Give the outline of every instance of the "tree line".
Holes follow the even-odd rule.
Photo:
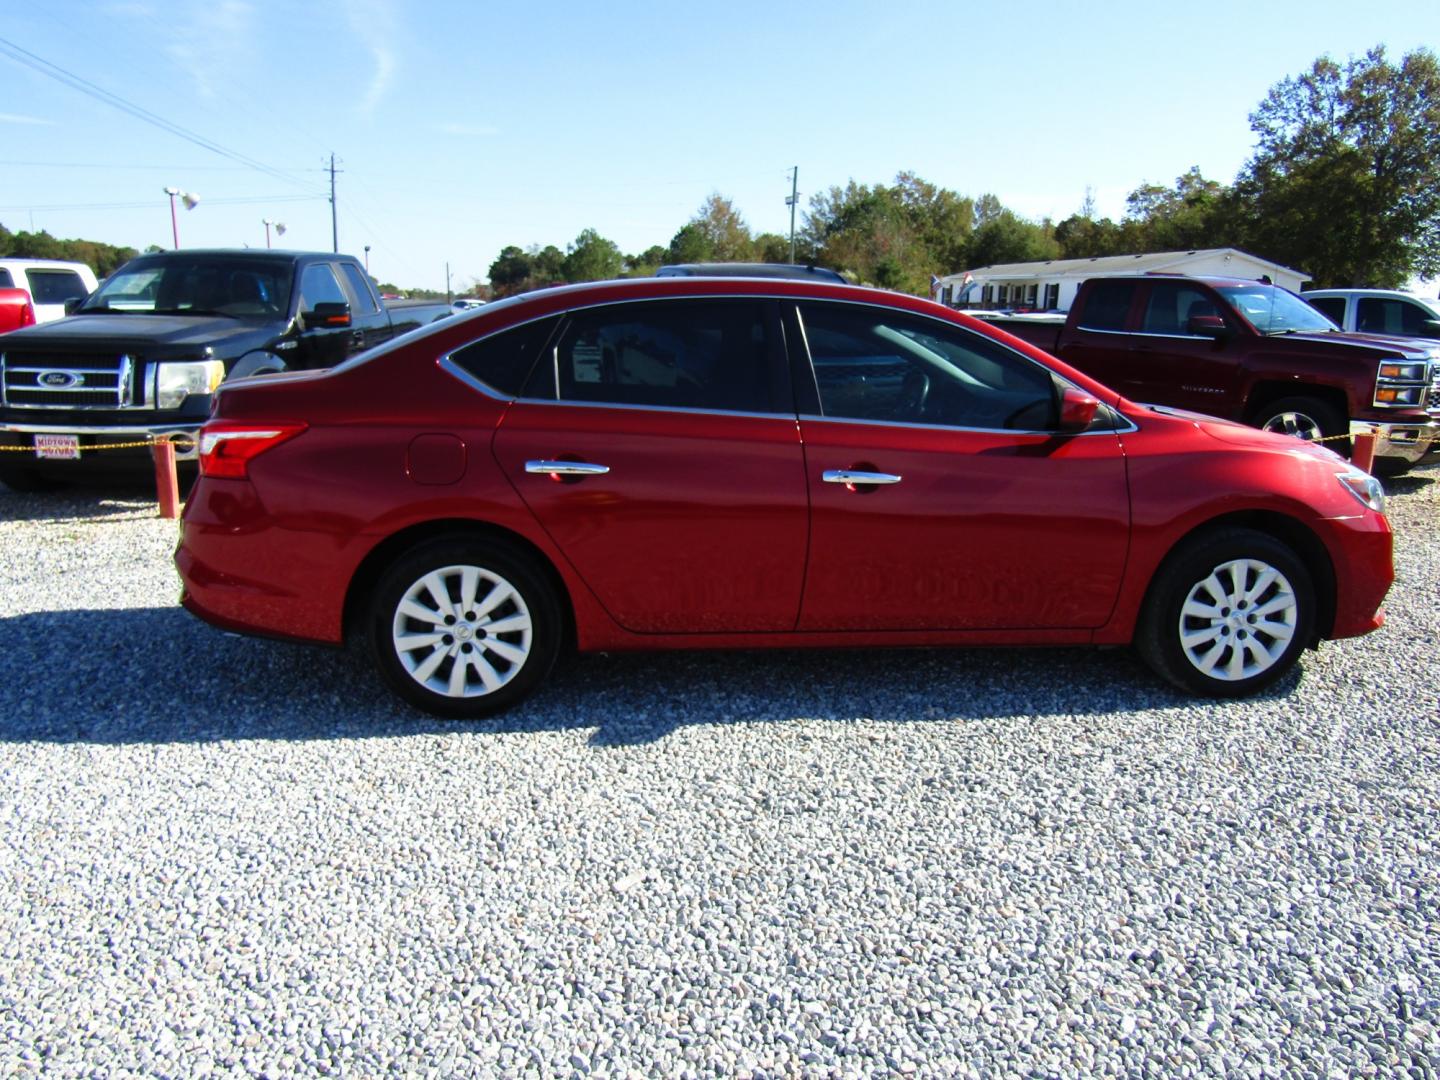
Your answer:
[[[1146,183],[1129,193],[1121,220],[1097,216],[1089,191],[1079,210],[1062,220],[1030,220],[1006,207],[994,193],[972,198],[903,171],[889,184],[847,183],[812,196],[796,241],[796,260],[834,268],[857,282],[924,295],[933,276],[1002,263],[1232,246],[1309,273],[1316,286],[1397,287],[1413,276],[1440,274],[1440,63],[1425,47],[1392,63],[1381,46],[1343,64],[1323,56],[1308,71],[1275,84],[1249,118],[1257,146],[1232,183],[1221,183],[1192,168],[1168,186]],[[499,297],[555,283],[652,274],[663,262],[790,261],[789,239],[770,233],[753,234],[729,199],[716,193],[664,244],[628,256],[593,230],[586,230],[562,252],[557,246],[505,247],[490,268],[491,289]]]
[[[134,248],[81,239],[59,239],[42,230],[35,232],[12,232],[0,223],[0,257],[65,260],[85,263],[93,269],[98,277],[105,277],[138,253]]]

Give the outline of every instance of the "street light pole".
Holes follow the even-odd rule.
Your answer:
[[[178,236],[178,223],[175,204],[175,198],[180,197],[187,210],[193,209],[199,203],[199,196],[192,192],[187,192],[172,186],[167,186],[163,190],[169,197],[172,222],[172,238],[174,247],[177,251],[179,247]]]
[[[367,276],[369,275],[369,268],[368,257],[371,249],[371,245],[367,244],[364,247],[365,268]]]
[[[790,263],[795,263],[795,221],[796,205],[798,201],[798,164],[792,168],[792,194],[785,200],[790,209]]]
[[[175,202],[176,196],[180,194],[179,189],[167,186],[164,190],[169,197],[170,210],[172,221],[172,237],[174,250],[178,250],[179,246],[178,239],[178,222],[176,212]]]

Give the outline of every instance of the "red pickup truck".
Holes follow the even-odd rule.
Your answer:
[[[1325,438],[1340,451],[1347,436],[1367,431],[1376,434],[1376,460],[1392,473],[1416,463],[1440,460],[1440,344],[1409,339],[1345,333],[1294,294],[1264,281],[1149,274],[1091,279],[1082,284],[1067,318],[1014,317],[989,320],[993,325],[1042,348],[1135,401],[1187,409],[1309,439]]]

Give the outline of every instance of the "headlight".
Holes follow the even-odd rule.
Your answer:
[[[193,362],[167,362],[159,364],[156,388],[156,404],[159,409],[171,409],[179,407],[188,394],[212,394],[224,378],[225,370],[223,362],[218,360],[208,360]]]
[[[1376,478],[1359,469],[1352,468],[1336,474],[1337,479],[1361,504],[1374,511],[1383,515],[1386,510],[1386,496],[1382,485]]]
[[[1427,366],[1425,362],[1381,362],[1379,370],[1379,378],[1412,381],[1424,381],[1427,375]]]

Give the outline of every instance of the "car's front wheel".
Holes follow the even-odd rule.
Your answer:
[[[1142,658],[1160,675],[1189,692],[1222,697],[1241,697],[1261,690],[1291,669],[1314,632],[1316,593],[1308,569],[1289,547],[1272,536],[1250,529],[1230,528],[1202,535],[1176,550],[1155,576],[1134,642]]]
[[[477,718],[508,709],[532,692],[549,672],[561,645],[563,619],[555,591],[533,560],[522,551],[501,541],[451,538],[423,543],[402,556],[382,575],[372,596],[368,631],[372,650],[383,678],[403,698],[426,712],[450,718]]]

